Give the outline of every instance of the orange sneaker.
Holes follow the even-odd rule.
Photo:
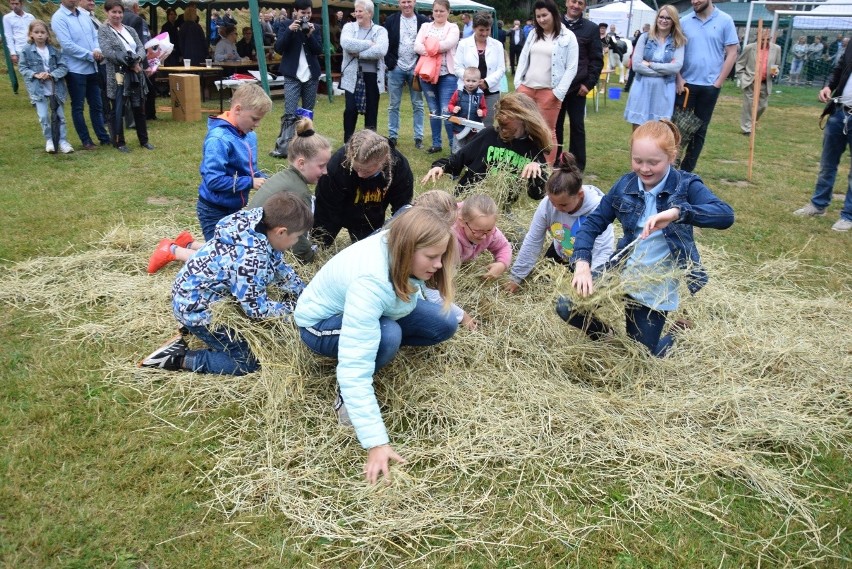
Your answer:
[[[173,240],[166,238],[161,240],[149,260],[149,264],[147,270],[149,274],[153,274],[172,261],[176,260],[175,256],[171,251],[171,245],[176,244]]]
[[[186,247],[196,240],[194,238],[189,231],[182,231],[174,238],[173,243],[178,246],[184,248],[188,248]]]

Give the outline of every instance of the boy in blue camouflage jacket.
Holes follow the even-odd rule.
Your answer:
[[[291,314],[305,284],[285,261],[283,255],[313,223],[312,214],[304,201],[288,193],[281,193],[268,200],[263,207],[240,211],[224,218],[217,224],[214,236],[181,269],[172,288],[172,303],[174,315],[185,331],[203,341],[208,347],[203,350],[189,350],[182,336],[174,337],[139,363],[141,367],[235,375],[243,375],[257,370],[259,365],[244,339],[226,327],[212,325],[211,305],[229,297],[234,299],[249,318],[257,319],[278,317]],[[274,301],[267,296],[267,286],[274,283],[286,294],[284,301]]]

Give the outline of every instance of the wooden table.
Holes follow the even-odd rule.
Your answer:
[[[182,66],[162,66],[158,68],[157,73],[164,72],[167,76],[172,73],[188,73],[197,74],[203,78],[206,75],[221,76],[224,71],[222,67],[216,66],[211,67],[201,66],[192,66],[188,67]],[[209,99],[209,86],[202,80],[202,100],[205,101]]]

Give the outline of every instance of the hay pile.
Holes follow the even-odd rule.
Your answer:
[[[578,554],[587,539],[616,544],[623,530],[652,539],[676,555],[676,546],[647,531],[658,520],[692,519],[707,528],[707,537],[770,565],[800,565],[839,556],[840,527],[821,527],[820,476],[812,471],[814,458],[828,446],[847,452],[852,408],[849,379],[852,375],[849,294],[812,293],[797,286],[803,276],[849,280],[846,273],[811,268],[795,258],[775,260],[751,268],[719,251],[702,250],[712,283],[685,305],[696,327],[683,333],[669,359],[655,360],[625,338],[619,303],[606,301],[599,314],[622,332],[613,339],[595,344],[562,322],[553,311],[553,298],[570,287],[565,269],[542,265],[513,297],[478,279],[487,261],[465,267],[459,277],[458,302],[482,322],[478,332],[461,331],[448,343],[430,349],[406,349],[376,377],[377,391],[393,445],[409,462],[395,469],[392,484],[366,487],[361,472],[365,456],[351,430],[337,425],[333,409],[334,363],[307,352],[288,323],[249,324],[226,306],[216,317],[239,328],[248,338],[264,366],[258,374],[235,378],[139,370],[134,363],[175,330],[167,298],[176,265],[151,278],[143,270],[158,235],[176,233],[176,227],[164,226],[112,230],[90,249],[51,259],[37,259],[10,267],[0,286],[3,301],[53,320],[59,342],[93,341],[104,346],[107,380],[136,390],[151,413],[198,416],[194,428],[217,440],[215,457],[199,457],[201,483],[210,488],[210,507],[224,515],[280,513],[292,522],[286,547],[308,553],[322,563],[398,566],[450,559],[455,551],[475,552],[489,565],[505,558],[547,566]],[[774,527],[756,534],[732,523],[738,493],[750,497],[776,522]],[[237,405],[243,412],[225,421],[204,422],[210,410]],[[299,271],[307,278],[316,267]]]

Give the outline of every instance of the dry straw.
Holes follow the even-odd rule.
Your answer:
[[[545,566],[573,559],[587,540],[616,543],[625,532],[654,541],[677,557],[679,552],[648,529],[659,520],[691,520],[730,550],[770,565],[803,565],[839,557],[841,528],[821,526],[820,476],[814,473],[814,456],[834,447],[847,454],[850,429],[850,291],[803,290],[797,283],[829,278],[849,282],[840,270],[811,268],[793,257],[750,266],[719,251],[701,248],[713,280],[700,294],[683,303],[695,327],[682,333],[670,358],[656,361],[624,337],[618,279],[602,283],[596,310],[619,331],[611,340],[591,342],[557,318],[553,298],[569,289],[570,277],[563,268],[541,263],[515,296],[506,296],[497,284],[480,281],[487,258],[462,268],[457,301],[482,323],[477,333],[461,330],[450,342],[428,349],[404,348],[391,365],[376,376],[376,389],[393,443],[409,464],[394,468],[393,483],[367,487],[360,474],[365,456],[350,429],[338,426],[332,409],[335,363],[309,353],[288,321],[249,324],[231,305],[216,311],[217,320],[241,332],[262,361],[262,372],[239,378],[139,370],[133,364],[175,330],[168,296],[176,265],[150,277],[143,269],[158,235],[174,233],[176,226],[116,228],[90,247],[55,258],[40,258],[10,266],[0,284],[0,299],[22,310],[40,313],[61,342],[90,341],[104,349],[107,381],[135,390],[158,424],[183,423],[187,436],[216,439],[212,456],[198,456],[199,483],[210,489],[209,508],[224,515],[277,513],[290,520],[286,547],[309,554],[323,565],[400,566],[450,559],[459,550],[493,561],[510,558]],[[757,534],[734,524],[736,493],[751,497],[776,525]],[[224,420],[212,411],[227,406],[242,410]],[[307,279],[317,266],[299,268]],[[529,204],[517,219],[529,220]]]

